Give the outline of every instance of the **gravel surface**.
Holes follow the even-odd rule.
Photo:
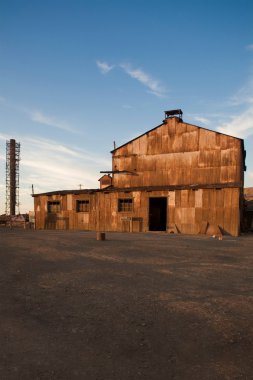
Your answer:
[[[224,237],[222,241],[204,236],[171,235],[159,233],[137,234],[106,233],[107,241],[97,241],[95,232],[69,231],[40,231],[0,228],[0,341],[0,380],[25,379],[42,379],[133,380],[137,379],[164,380],[177,379],[194,380],[253,379],[253,235],[245,235],[238,238]]]

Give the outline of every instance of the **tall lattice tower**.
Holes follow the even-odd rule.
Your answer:
[[[14,139],[10,139],[10,140],[6,142],[6,215],[16,215],[16,205],[19,212],[19,173],[20,151],[20,143],[17,143]]]

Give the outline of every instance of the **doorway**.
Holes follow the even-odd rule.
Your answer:
[[[149,231],[166,231],[167,227],[167,198],[165,197],[157,197],[155,198],[149,198]]]

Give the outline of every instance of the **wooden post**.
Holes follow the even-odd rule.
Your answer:
[[[96,240],[101,241],[107,240],[105,238],[105,232],[96,232]]]

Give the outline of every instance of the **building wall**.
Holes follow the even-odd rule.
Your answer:
[[[241,140],[182,122],[177,118],[166,119],[164,124],[150,131],[136,139],[120,147],[112,152],[112,171],[128,171],[129,173],[119,173],[113,175],[113,186],[120,188],[146,186],[181,185],[200,184],[204,185],[209,184],[216,184],[241,183],[243,187],[243,159],[242,144]]]
[[[170,191],[166,190],[162,191],[110,191],[96,192],[92,194],[82,194],[76,195],[72,194],[58,195],[51,196],[47,195],[35,196],[36,226],[37,229],[73,229],[107,231],[132,232],[146,232],[150,230],[149,221],[149,198],[160,197],[165,197],[167,200],[167,214],[166,231],[169,232],[190,234],[207,233],[215,233],[215,229],[218,225],[223,233],[238,236],[240,229],[240,210],[239,206],[240,200],[240,188],[229,188],[217,189],[213,189],[191,189]],[[119,212],[118,207],[119,199],[126,199],[133,199],[133,207],[132,211]],[[76,205],[77,200],[90,200],[89,212],[77,212]],[[59,201],[62,209],[56,213],[48,213],[48,202]]]
[[[47,194],[35,195],[36,228],[57,229],[78,229],[87,230],[136,232],[153,230],[152,221],[156,214],[160,212],[164,230],[168,232],[192,234],[203,233],[219,233],[219,229],[224,233],[228,233],[235,236],[239,234],[242,217],[244,160],[243,140],[212,131],[182,122],[176,116],[165,120],[163,124],[118,148],[112,152],[112,169],[113,173],[112,186],[100,190],[84,190],[79,193],[62,191],[54,195]],[[119,211],[119,199],[132,199],[133,209],[128,211]],[[76,205],[80,200],[89,201],[89,210],[78,212]],[[59,202],[61,207],[55,212],[48,212],[48,202]],[[167,198],[159,201],[148,199],[157,197]],[[164,223],[164,211],[167,217]],[[161,207],[166,207],[165,212]]]

